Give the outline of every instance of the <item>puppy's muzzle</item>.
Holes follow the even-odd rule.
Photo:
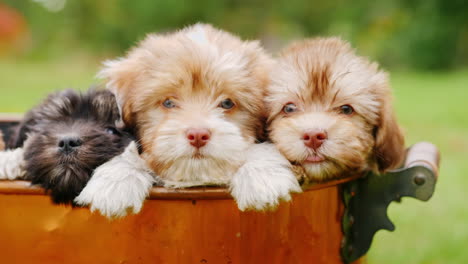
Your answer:
[[[316,150],[326,141],[328,137],[326,132],[319,130],[308,130],[303,134],[302,139],[304,143],[304,145],[311,149]]]
[[[73,137],[65,137],[61,139],[60,138],[58,145],[60,151],[66,154],[68,154],[74,151],[79,148],[82,144],[82,142],[79,138]]]
[[[209,141],[211,137],[211,133],[208,129],[204,128],[191,128],[187,130],[186,135],[187,139],[191,145],[198,149],[201,148],[206,145]]]

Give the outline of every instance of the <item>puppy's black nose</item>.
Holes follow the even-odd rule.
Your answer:
[[[66,138],[62,138],[59,142],[58,145],[61,151],[63,151],[67,153],[71,152],[77,148],[82,145],[82,141],[78,138],[70,137],[64,137]]]
[[[306,132],[305,132],[302,138],[306,146],[315,150],[317,150],[328,137],[327,136],[326,132],[325,132],[318,130],[311,130]]]

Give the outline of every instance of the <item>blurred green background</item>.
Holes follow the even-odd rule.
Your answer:
[[[466,191],[468,184],[468,111],[464,104],[468,99],[468,0],[397,0],[383,1],[361,0],[352,1],[336,0],[319,1],[303,0],[274,1],[218,0],[180,1],[145,0],[134,1],[122,0],[82,0],[78,1],[54,0],[9,0],[0,2],[0,112],[22,112],[31,107],[50,91],[70,87],[85,89],[96,81],[94,77],[102,60],[118,56],[149,32],[164,32],[197,22],[207,22],[250,39],[259,39],[270,51],[275,52],[291,40],[322,35],[338,35],[350,41],[359,53],[377,61],[390,72],[395,95],[395,106],[401,125],[405,128],[408,145],[423,140],[433,142],[440,148],[442,155],[441,172],[435,195],[427,204],[407,198],[401,203],[390,206],[390,216],[396,225],[396,231],[392,233],[382,231],[377,234],[368,257],[370,263],[468,263],[468,207]]]

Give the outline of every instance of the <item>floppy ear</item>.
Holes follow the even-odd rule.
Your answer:
[[[397,168],[402,162],[405,156],[404,139],[402,132],[396,121],[396,119],[390,100],[391,96],[384,96],[385,99],[382,103],[381,107],[379,124],[375,128],[374,132],[375,138],[374,154],[379,171],[383,172],[389,169]]]
[[[102,89],[98,90],[94,88],[92,88],[87,91],[86,95],[91,99],[92,106],[95,109],[94,114],[98,116],[100,120],[107,121],[105,122],[112,123],[118,121],[120,121],[121,117],[114,93],[108,90]]]
[[[139,64],[128,58],[120,58],[115,60],[105,61],[104,66],[98,74],[97,77],[105,80],[105,84],[107,89],[114,93],[116,99],[120,114],[126,126],[133,127],[135,126],[135,120],[134,116],[135,114],[132,105],[136,79],[137,79],[139,71]]]
[[[258,113],[256,113],[258,117],[258,123],[256,127],[256,137],[259,142],[263,142],[267,140],[267,124],[268,114],[267,105],[264,99],[266,95],[267,86],[270,84],[270,73],[274,65],[274,61],[269,54],[265,51],[263,49],[258,41],[250,41],[244,46],[249,57],[248,63],[253,76],[255,76],[257,88],[259,92],[258,100],[257,104],[261,106]]]

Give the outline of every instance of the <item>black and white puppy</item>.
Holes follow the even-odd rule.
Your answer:
[[[99,166],[122,153],[132,140],[131,134],[118,125],[120,121],[119,110],[114,95],[106,90],[97,90],[91,89],[83,95],[71,89],[51,94],[39,105],[30,110],[16,129],[6,146],[18,155],[10,155],[18,163],[18,157],[22,154],[24,159],[21,165],[24,170],[24,179],[29,180],[34,184],[40,185],[49,191],[54,203],[73,204],[73,199],[78,195],[88,182],[94,170]],[[16,170],[17,176],[23,175]],[[15,178],[10,176],[4,178]]]

